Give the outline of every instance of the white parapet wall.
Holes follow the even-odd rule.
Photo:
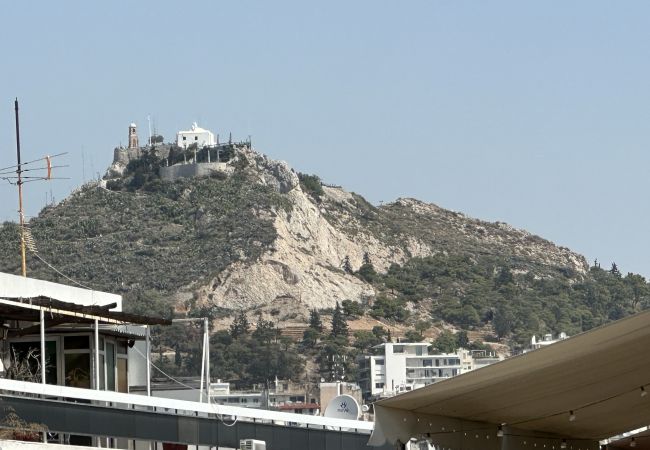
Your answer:
[[[166,181],[174,181],[180,178],[206,177],[211,175],[216,172],[228,173],[232,171],[228,167],[226,163],[220,162],[214,162],[208,163],[203,163],[179,164],[167,167],[160,167],[159,172],[160,178]]]
[[[3,450],[74,450],[91,450],[95,449],[100,450],[100,448],[98,447],[76,446],[70,445],[55,444],[35,442],[31,442],[8,440],[0,440],[0,448]]]
[[[117,306],[113,311],[122,311],[122,298],[120,295],[65,285],[37,279],[9,274],[0,272],[0,298],[25,298],[43,296],[58,300],[87,306],[96,305],[102,306],[116,302]]]

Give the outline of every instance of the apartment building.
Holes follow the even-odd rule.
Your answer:
[[[376,355],[366,355],[359,357],[359,382],[365,399],[389,396],[419,388],[435,382],[467,372],[474,369],[474,360],[469,350],[461,349],[454,353],[429,353],[430,343],[384,343],[375,347]]]

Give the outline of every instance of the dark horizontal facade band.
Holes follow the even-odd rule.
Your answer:
[[[134,409],[124,409],[78,403],[10,396],[0,396],[0,405],[6,414],[8,406],[14,409],[19,417],[27,422],[43,424],[52,432],[97,436],[102,436],[194,445],[218,446],[238,448],[240,439],[258,439],[266,442],[268,450],[356,450],[377,449],[367,445],[369,435],[345,431],[298,427],[255,422],[246,422],[214,417],[200,417],[189,415],[154,412]],[[384,446],[379,449],[393,449],[393,446]]]

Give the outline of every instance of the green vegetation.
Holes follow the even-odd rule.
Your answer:
[[[275,378],[299,380],[303,376],[305,362],[299,353],[297,347],[291,340],[281,337],[280,332],[274,323],[260,319],[255,329],[242,334],[219,330],[210,337],[211,376],[232,381],[239,387],[245,387],[255,383],[271,383]],[[200,355],[195,359],[200,363]]]
[[[650,290],[644,277],[634,274],[622,275],[615,263],[608,271],[596,265],[583,274],[580,259],[536,236],[514,232],[503,224],[477,221],[449,211],[407,200],[376,208],[358,195],[327,196],[317,175],[298,174],[301,187],[325,213],[329,224],[351,236],[367,235],[402,252],[407,262],[378,273],[381,263],[365,251],[360,268],[351,265],[361,255],[348,255],[332,270],[354,276],[372,285],[377,295],[362,305],[354,299],[345,300],[332,311],[310,311],[309,326],[298,345],[280,336],[276,324],[259,318],[253,330],[245,314],[188,301],[186,305],[191,316],[215,319],[235,315],[231,329],[216,331],[211,340],[214,376],[244,384],[300,376],[307,358],[319,363],[319,375],[328,380],[355,379],[355,357],[392,338],[389,331],[378,324],[370,331],[349,332],[347,321],[367,315],[403,329],[407,340],[422,341],[434,325],[451,324],[460,332],[443,331],[431,344],[439,352],[450,352],[461,346],[472,349],[486,349],[482,342],[471,342],[466,330],[479,330],[491,339],[522,346],[534,334],[567,332],[570,336],[650,306]],[[195,149],[171,146],[167,162],[152,149],[128,164],[123,178],[107,182],[107,189],[89,184],[57,206],[46,208],[29,224],[43,259],[84,285],[124,295],[126,310],[172,318],[177,306],[172,300],[179,292],[185,294],[217,277],[233,263],[254,261],[271,248],[277,236],[273,222],[279,210],[292,211],[288,197],[261,183],[247,157],[235,159],[234,175],[166,182],[157,176],[160,166],[193,159]],[[176,325],[153,330],[154,347],[164,367],[176,374],[196,374],[200,365],[201,327]],[[13,222],[0,225],[0,271],[19,273],[18,228]],[[30,254],[28,258],[29,276],[65,283],[69,282]],[[430,248],[434,256],[410,259],[413,239],[420,249]],[[215,149],[196,149],[197,161],[216,161]],[[236,146],[221,148],[220,161],[233,159]],[[321,315],[331,315],[331,328],[324,327]],[[174,351],[174,361],[166,361],[165,351]]]
[[[375,301],[370,312],[373,317],[402,322],[409,317],[404,307],[407,302],[419,302],[424,299],[432,299],[434,304],[431,315],[463,329],[492,325],[498,338],[511,338],[515,343],[522,344],[528,341],[533,334],[565,332],[573,335],[650,306],[650,291],[645,278],[631,273],[623,277],[615,264],[609,272],[595,266],[583,278],[572,278],[559,269],[554,277],[538,278],[530,274],[514,274],[514,270],[506,260],[487,256],[476,258],[466,256],[440,255],[424,258],[413,258],[403,265],[392,265],[386,274],[376,276],[375,286],[381,293]]]
[[[324,195],[324,191],[322,187],[322,181],[318,176],[298,173],[301,189],[308,194],[318,202],[320,201],[322,196]]]
[[[143,173],[144,183],[121,180],[122,184],[112,186],[113,190],[88,185],[54,208],[47,208],[29,223],[41,257],[72,279],[96,289],[123,294],[126,309],[137,312],[168,314],[172,307],[170,297],[190,283],[209,279],[234,262],[254,260],[269,247],[276,237],[273,219],[276,210],[290,208],[290,203],[280,194],[270,188],[251,181],[246,175],[238,173],[226,178],[182,179],[172,183],[163,181],[149,173],[156,165],[146,157],[137,164],[130,165],[132,181],[138,173]],[[6,223],[0,227],[0,253],[7,256],[0,261],[0,272],[19,273],[20,267],[18,227],[12,223]],[[28,253],[28,275],[66,284],[70,282],[46,266],[32,255]]]

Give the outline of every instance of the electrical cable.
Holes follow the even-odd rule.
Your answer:
[[[160,368],[150,361],[150,365],[160,372],[161,374],[174,382],[191,390],[199,390],[182,382],[176,379],[170,375],[165,372]],[[132,347],[138,354],[146,360],[147,360],[147,357],[136,347]]]
[[[66,279],[79,286],[92,291],[95,290],[83,284],[78,282],[64,274],[51,264],[42,258],[39,254],[32,251],[30,252],[38,259],[51,269]]]
[[[195,387],[190,386],[180,381],[168,374],[160,368],[153,363],[154,362],[149,361],[150,365],[158,371],[164,376],[174,382],[191,390],[198,391]],[[218,413],[213,403],[207,403],[210,405],[218,419],[219,419],[224,426],[231,427],[235,425],[238,421],[238,417],[236,415],[232,424],[228,424],[223,421],[222,414]],[[134,346],[133,349],[143,358],[147,361],[147,358],[138,348]]]
[[[605,398],[582,405],[569,411],[562,411],[538,417],[530,418],[516,422],[507,424],[513,426],[545,419],[562,415],[569,414],[569,420],[571,421],[575,420],[575,414],[579,411],[587,408],[593,406],[598,405],[605,402],[640,390],[639,386],[632,389],[621,393],[620,393],[609,396]],[[646,385],[641,386],[643,392]]]

